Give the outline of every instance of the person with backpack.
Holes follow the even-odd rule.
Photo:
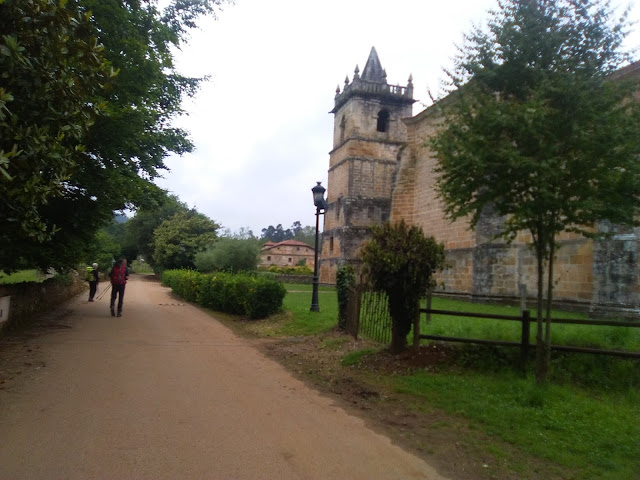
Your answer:
[[[88,301],[93,303],[95,295],[97,291],[97,286],[99,279],[98,264],[93,262],[92,267],[87,267],[86,278],[89,283],[89,288],[90,288]]]
[[[129,270],[127,267],[127,263],[126,259],[122,258],[115,263],[110,273],[110,277],[112,286],[110,308],[111,316],[116,316],[115,305],[116,296],[118,297],[117,314],[118,318],[122,316],[123,298],[125,290],[125,286],[129,275]]]

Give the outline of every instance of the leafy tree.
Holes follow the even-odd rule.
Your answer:
[[[165,269],[186,268],[193,268],[195,255],[214,242],[219,225],[214,222],[204,215],[193,210],[186,212],[179,212],[170,218],[162,222],[154,232],[154,267],[160,267]]]
[[[271,224],[266,228],[262,228],[262,235],[261,239],[267,241],[271,241],[277,243],[294,238],[293,237],[293,234],[290,229],[285,230],[282,225],[283,224],[279,224],[274,228]]]
[[[242,227],[236,232],[232,232],[229,228],[225,228],[222,233],[221,237],[231,238],[245,240],[257,240],[253,232],[250,228],[246,227]]]
[[[278,224],[275,228],[271,225],[262,229],[262,234],[261,239],[264,241],[271,241],[276,243],[287,240],[294,239],[313,246],[315,241],[315,227],[309,226],[302,226],[300,221],[295,221],[290,228],[286,229],[283,228],[282,224]]]
[[[95,35],[88,15],[65,7],[65,2],[46,0],[7,0],[0,3],[0,136],[0,262],[5,270],[14,268],[15,262],[26,254],[25,245],[51,241],[61,226],[47,217],[45,209],[54,199],[75,198],[78,192],[70,180],[84,154],[86,135],[102,104],[99,99],[102,89],[107,87],[113,76],[113,72]],[[77,208],[89,207],[89,203],[75,204]]]
[[[623,225],[633,225],[640,208],[640,112],[637,102],[630,101],[633,87],[624,82],[612,80],[610,76],[626,57],[619,51],[626,27],[625,16],[615,21],[607,1],[537,0],[503,0],[491,14],[486,32],[476,28],[467,38],[450,76],[453,93],[440,103],[444,116],[443,128],[430,142],[438,159],[438,189],[451,219],[468,218],[475,227],[486,208],[505,218],[498,235],[511,242],[520,231],[529,231],[537,258],[538,296],[536,379],[541,383],[546,377],[549,363],[553,265],[558,235],[566,231],[596,236],[598,222],[606,220]],[[546,314],[544,296],[545,263],[548,267]]]
[[[315,244],[315,239],[316,235],[315,226],[304,226],[298,230],[295,234],[294,239],[298,241],[302,242],[313,247]],[[318,239],[321,240],[321,237]]]
[[[91,240],[95,232],[112,218],[113,211],[146,205],[159,191],[152,181],[164,167],[164,158],[171,153],[183,154],[193,149],[185,131],[172,127],[171,120],[182,113],[182,99],[193,95],[202,79],[184,77],[177,72],[173,63],[173,52],[182,45],[189,30],[200,16],[212,13],[223,0],[173,0],[164,11],[159,11],[153,0],[7,0],[0,3],[0,31],[7,32],[0,43],[0,114],[0,129],[7,128],[9,132],[0,132],[0,166],[16,180],[11,183],[5,175],[0,186],[3,200],[7,205],[0,214],[0,263],[9,265],[13,258],[24,257],[41,266],[70,266],[76,263],[79,250]],[[17,147],[6,139],[21,138]],[[10,130],[20,127],[20,136]]]
[[[255,239],[221,238],[205,251],[196,254],[194,263],[197,269],[202,272],[220,271],[237,272],[248,272],[255,271],[257,267],[260,250],[260,243]]]
[[[154,203],[138,209],[134,217],[128,220],[125,225],[125,234],[123,244],[131,258],[137,258],[140,254],[150,266],[155,264],[154,253],[154,232],[160,225],[164,221],[181,212],[185,213],[189,211],[188,207],[185,203],[181,202],[177,196],[163,192],[157,196]]]
[[[421,228],[407,225],[402,221],[395,225],[388,222],[380,226],[372,227],[372,239],[364,244],[360,252],[365,274],[374,289],[387,294],[389,312],[392,319],[392,339],[391,352],[398,353],[405,351],[407,344],[407,336],[411,329],[411,325],[418,312],[420,298],[424,297],[432,282],[432,273],[444,267],[444,244],[437,244],[433,237],[425,237]]]
[[[99,265],[98,269],[102,272],[107,272],[111,269],[113,261],[117,259],[121,256],[122,252],[121,246],[117,239],[105,229],[102,229],[95,234],[95,237],[88,250],[86,257],[86,264],[90,265],[95,262]]]

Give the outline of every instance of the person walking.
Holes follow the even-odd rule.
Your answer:
[[[118,317],[122,317],[123,301],[125,286],[128,278],[129,272],[126,259],[122,258],[116,262],[111,271],[110,275],[112,287],[110,307],[111,316],[116,316],[115,305],[116,296],[118,297],[117,312]]]
[[[90,272],[91,276],[89,282],[89,289],[90,287],[89,296],[89,302],[93,302],[95,295],[97,291],[97,287],[99,279],[98,264],[93,262],[92,267],[92,271]]]

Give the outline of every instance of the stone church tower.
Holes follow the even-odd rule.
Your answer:
[[[412,116],[413,88],[411,75],[406,86],[389,85],[374,47],[361,74],[357,65],[352,82],[347,76],[342,92],[338,86],[333,110],[334,118],[333,148],[330,153],[327,193],[328,208],[325,213],[321,259],[319,267],[321,282],[335,282],[337,268],[347,262],[354,262],[362,242],[368,238],[370,227],[388,220],[390,216],[393,176],[397,166],[400,153],[406,144],[407,131],[404,119]]]

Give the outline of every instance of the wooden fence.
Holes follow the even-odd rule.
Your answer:
[[[389,344],[391,340],[391,319],[388,313],[386,296],[380,293],[364,291],[360,287],[350,291],[349,304],[349,311],[347,321],[347,330],[356,338],[360,333],[381,343]],[[525,369],[530,348],[535,348],[535,343],[530,342],[530,326],[532,321],[529,310],[525,310],[519,315],[504,315],[440,310],[428,308],[420,308],[420,314],[435,315],[444,315],[471,318],[489,319],[521,322],[520,341],[504,341],[485,339],[479,339],[423,334],[419,330],[419,322],[414,323],[414,338],[429,340],[490,345],[516,347],[520,348],[520,365]],[[640,359],[640,352],[557,345],[551,345],[551,350],[615,356]],[[622,321],[610,321],[579,319],[558,319],[551,319],[552,324],[570,324],[640,328],[640,322]]]

